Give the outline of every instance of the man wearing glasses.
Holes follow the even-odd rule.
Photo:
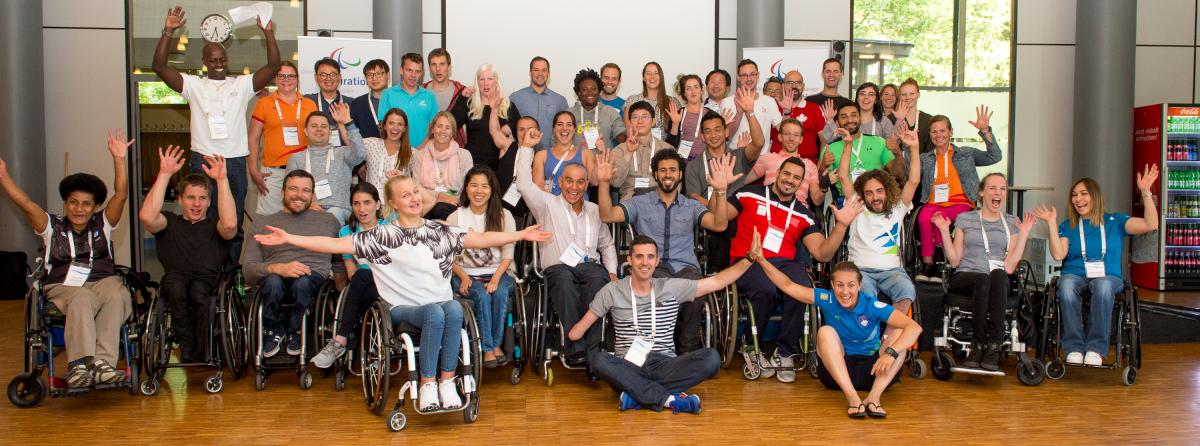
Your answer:
[[[818,103],[804,99],[803,94],[805,86],[803,77],[797,70],[793,70],[784,75],[782,97],[779,103],[780,114],[785,118],[794,118],[802,124],[802,140],[797,150],[799,156],[815,163],[822,143],[818,135],[826,124],[824,116]],[[783,149],[778,129],[774,127],[771,131],[772,144],[770,148],[770,153],[776,153]]]
[[[329,122],[335,122],[331,113],[332,105],[341,104],[349,105],[353,98],[342,95],[339,90],[342,80],[340,63],[327,57],[317,61],[314,66],[314,76],[320,92],[306,95],[304,96],[316,103],[318,111],[325,115]],[[335,146],[348,145],[349,142],[345,135],[341,135],[337,129],[331,129],[330,139]]]
[[[721,113],[725,115],[732,113],[734,118],[728,123],[733,131],[732,137],[729,139],[730,149],[735,149],[734,145],[746,133],[751,132],[746,117],[757,119],[760,127],[765,134],[770,128],[773,133],[782,120],[779,105],[773,98],[759,93],[757,88],[759,76],[757,64],[753,60],[745,59],[739,62],[737,69],[737,91],[725,97],[720,103]],[[754,106],[752,110],[745,113],[737,104],[738,97],[750,95],[754,98]]]
[[[257,215],[271,215],[283,209],[282,202],[274,198],[281,196],[286,164],[291,155],[304,149],[308,143],[302,124],[304,118],[318,109],[313,101],[298,94],[298,69],[291,61],[284,61],[275,77],[277,90],[274,94],[257,102],[251,116],[248,141],[249,153],[248,163],[251,167],[249,174],[259,193],[256,210]]]
[[[390,67],[383,59],[374,59],[364,64],[363,73],[370,91],[370,92],[353,100],[350,105],[350,111],[353,122],[360,131],[362,138],[380,137],[379,120],[383,115],[379,109],[382,92],[388,87],[390,76]]]
[[[416,53],[405,53],[401,59],[401,83],[382,92],[378,112],[379,116],[385,116],[388,111],[393,108],[401,108],[408,117],[408,131],[411,145],[416,150],[425,140],[430,124],[439,110],[437,99],[433,92],[421,87],[420,82],[424,74],[424,61],[421,55]]]

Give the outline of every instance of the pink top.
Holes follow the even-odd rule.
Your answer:
[[[764,179],[763,185],[770,185],[774,183],[782,162],[790,156],[782,152],[775,153],[761,153],[758,158],[752,169],[754,176]],[[809,189],[812,184],[819,181],[818,173],[818,167],[811,161],[806,158],[801,158],[805,165],[805,175],[803,184],[799,187],[795,194],[797,201],[806,202],[809,194]]]

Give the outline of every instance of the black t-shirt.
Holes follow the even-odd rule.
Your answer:
[[[220,235],[217,229],[217,218],[206,218],[198,222],[191,222],[172,212],[161,212],[167,222],[167,227],[155,234],[157,255],[167,273],[173,272],[197,275],[219,275],[229,247],[229,242]]]
[[[503,184],[504,175],[500,174],[499,148],[495,144],[490,132],[489,125],[490,115],[493,111],[490,106],[485,106],[481,119],[469,119],[469,100],[464,98],[455,102],[450,111],[459,125],[465,129],[466,137],[465,149],[472,154],[473,163],[487,165],[497,172]],[[508,126],[514,138],[517,138],[516,131],[516,120],[521,116],[516,107],[511,101],[507,113],[508,118],[499,118],[500,126]],[[511,155],[515,156],[515,151],[510,151]]]
[[[834,100],[835,112],[844,105],[854,104],[852,100],[848,98],[840,96],[827,96],[820,93],[806,97],[806,101],[813,102],[819,107],[823,106],[827,100]],[[836,113],[835,115],[835,121],[836,119]]]

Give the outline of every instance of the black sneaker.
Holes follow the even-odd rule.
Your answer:
[[[1001,347],[996,344],[989,344],[983,355],[980,365],[982,369],[990,371],[1000,371],[999,363],[1001,355]]]
[[[293,334],[288,337],[287,348],[287,353],[292,356],[297,356],[301,354],[302,350],[302,340],[301,335],[297,333],[298,334]]]
[[[940,263],[936,263],[929,266],[927,272],[928,279],[930,283],[942,284],[943,278],[944,266]]]
[[[264,333],[262,350],[264,358],[269,358],[274,356],[279,352],[282,341],[282,336],[270,331]]]
[[[968,368],[979,368],[981,359],[983,355],[983,344],[974,344],[971,349],[971,350],[963,362],[963,367]]]

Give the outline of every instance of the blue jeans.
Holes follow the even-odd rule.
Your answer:
[[[455,299],[417,306],[396,306],[391,309],[391,318],[394,325],[404,321],[420,329],[419,372],[423,378],[433,378],[438,370],[451,373],[457,369],[459,353],[461,349],[461,331],[464,316],[461,305]]]
[[[261,283],[260,292],[263,308],[263,329],[280,334],[298,334],[302,328],[305,314],[325,280],[324,276],[316,272],[296,278],[286,278],[273,274],[268,274]],[[281,305],[287,297],[294,305],[290,315],[285,320],[281,312]]]
[[[641,368],[621,357],[606,352],[594,351],[589,354],[589,362],[595,374],[606,381],[613,387],[628,394],[642,406],[649,409],[660,410],[669,395],[685,391],[702,382],[716,372],[721,364],[718,353],[713,348],[703,348],[678,356],[672,357],[656,352],[650,353]]]
[[[1124,290],[1124,283],[1122,279],[1112,276],[1107,276],[1100,278],[1089,278],[1064,273],[1058,281],[1058,297],[1060,301],[1060,314],[1063,326],[1063,347],[1066,353],[1091,351],[1107,358],[1111,327],[1111,318],[1116,295]],[[1082,316],[1082,295],[1086,287],[1089,292],[1091,305],[1088,330],[1085,339]]]
[[[488,275],[473,277],[468,292],[468,298],[473,301],[478,324],[481,332],[481,348],[483,352],[490,352],[500,347],[504,339],[504,332],[507,321],[507,310],[510,294],[515,285],[515,281],[507,274],[502,274],[500,282],[497,287],[495,293],[489,295],[486,291],[485,285],[494,276]],[[452,288],[457,291],[461,285],[459,278],[455,275],[452,279]]]
[[[887,269],[860,268],[863,277],[861,283],[861,291],[877,298],[881,298],[880,293],[886,294],[892,303],[902,300],[914,301],[916,294],[915,286],[903,268]]]
[[[245,196],[248,187],[246,157],[229,158],[225,158],[227,177],[235,204],[237,219],[237,232],[234,238],[230,240],[229,265],[238,265],[244,236],[242,228],[243,222]],[[218,218],[217,196],[215,182],[209,179],[212,200],[207,212],[207,218],[214,219]],[[205,175],[203,170],[204,160],[202,155],[193,151],[190,156],[190,172]]]

